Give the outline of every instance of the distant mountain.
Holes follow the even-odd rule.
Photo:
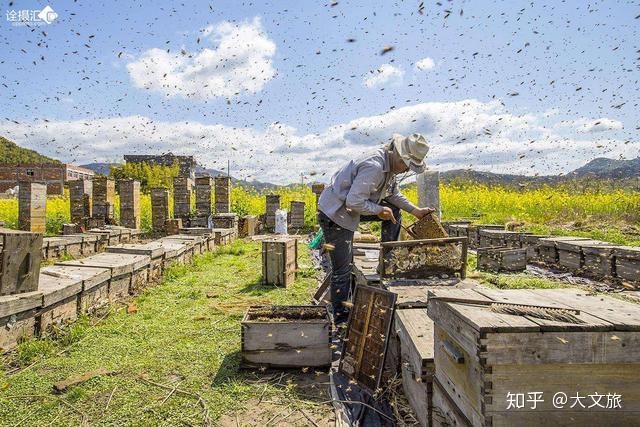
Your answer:
[[[12,141],[0,136],[0,163],[5,164],[16,164],[20,163],[24,164],[53,163],[58,164],[62,162],[40,154],[36,151],[20,147]]]
[[[569,176],[584,177],[591,177],[615,179],[628,178],[636,177],[640,176],[640,157],[628,160],[622,160],[603,158],[597,158],[567,175]]]
[[[120,166],[120,163],[89,163],[91,164],[80,165],[81,167],[92,170],[94,173],[103,175],[108,176],[110,172],[111,167],[116,166]]]

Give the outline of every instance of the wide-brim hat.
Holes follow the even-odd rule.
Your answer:
[[[417,174],[424,172],[425,168],[424,160],[429,150],[429,146],[424,136],[417,133],[415,133],[407,137],[397,134],[393,134],[393,144],[396,151],[411,171]]]

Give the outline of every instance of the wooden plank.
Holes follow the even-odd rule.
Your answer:
[[[491,366],[502,364],[536,365],[543,364],[598,364],[637,363],[637,356],[640,352],[640,334],[633,331],[611,331],[607,332],[566,332],[510,333],[488,334],[482,342],[486,349],[482,352],[481,356],[486,358],[486,363]]]
[[[405,395],[412,409],[417,420],[422,427],[426,427],[430,425],[431,413],[431,385],[414,378],[408,366],[403,364],[401,370],[403,389]]]
[[[62,265],[54,265],[45,267],[41,271],[41,273],[57,277],[76,279],[82,280],[82,290],[85,291],[107,282],[111,276],[111,272],[108,268],[82,267]]]
[[[408,371],[412,373],[412,379],[427,382],[434,373],[435,367],[433,362],[434,356],[434,339],[433,335],[434,327],[433,321],[428,317],[426,309],[401,309],[395,311],[395,325],[398,338],[400,342],[402,362],[407,365]]]
[[[614,298],[602,295],[587,295],[587,292],[576,289],[541,289],[531,291],[570,307],[584,311],[594,316],[614,325],[615,330],[628,331],[640,331],[640,305],[624,301]]]
[[[83,267],[90,267],[109,268],[113,277],[117,277],[125,274],[129,274],[148,265],[150,261],[150,257],[143,255],[122,254],[110,253],[100,253],[83,259],[70,261],[57,262],[55,265],[63,265]]]
[[[42,292],[38,291],[34,291],[13,295],[0,296],[0,318],[2,318],[16,314],[42,306]]]
[[[499,290],[487,288],[476,290],[494,301],[515,304],[532,305],[562,308],[572,307],[561,303],[539,293],[535,290],[522,289],[508,290]],[[580,313],[574,316],[584,323],[574,324],[538,318],[530,316],[524,316],[529,320],[539,325],[542,331],[582,331],[586,330],[601,331],[614,330],[614,325],[610,323],[592,315],[582,310]]]
[[[43,307],[45,308],[70,297],[79,294],[82,290],[82,279],[78,278],[64,277],[54,277],[42,271],[39,277],[39,291],[42,292],[43,300]]]

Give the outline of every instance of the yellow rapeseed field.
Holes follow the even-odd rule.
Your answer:
[[[528,230],[543,233],[581,235],[619,243],[640,244],[640,192],[620,190],[580,191],[561,186],[554,187],[548,186],[532,189],[516,189],[499,186],[468,185],[440,185],[443,220],[466,218],[482,223],[495,223],[522,222]],[[273,192],[281,195],[281,206],[288,210],[291,200],[301,200],[306,202],[305,221],[310,228],[315,224],[315,195],[308,186],[295,185],[261,193],[245,187],[233,186],[231,195],[233,211],[241,215],[251,214],[258,215],[265,213],[265,201],[264,194]],[[69,204],[68,193],[63,196],[50,197],[47,202],[47,235],[58,234],[65,222],[69,222]],[[8,227],[16,228],[18,216],[17,199],[0,199],[0,218]],[[141,221],[143,229],[149,230],[151,226],[151,206],[149,194],[141,197]],[[402,191],[413,203],[417,202],[416,185],[410,185]],[[116,198],[116,216],[119,203]]]

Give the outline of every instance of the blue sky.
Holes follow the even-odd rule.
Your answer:
[[[637,138],[640,49],[638,45],[639,2],[485,2],[424,2],[423,15],[418,12],[420,1],[400,2],[243,2],[50,2],[15,1],[11,6],[5,1],[0,28],[0,134],[41,152],[75,163],[118,160],[126,153],[174,152],[194,155],[206,166],[223,166],[229,158],[237,176],[288,183],[302,173],[326,180],[341,163],[378,146],[395,133],[424,132],[431,144],[429,163],[434,169],[471,168],[512,173],[565,173],[595,157],[631,158],[640,155]],[[5,14],[11,10],[40,9],[49,4],[59,15],[53,23],[36,27],[13,26]],[[384,46],[394,49],[381,55]]]

